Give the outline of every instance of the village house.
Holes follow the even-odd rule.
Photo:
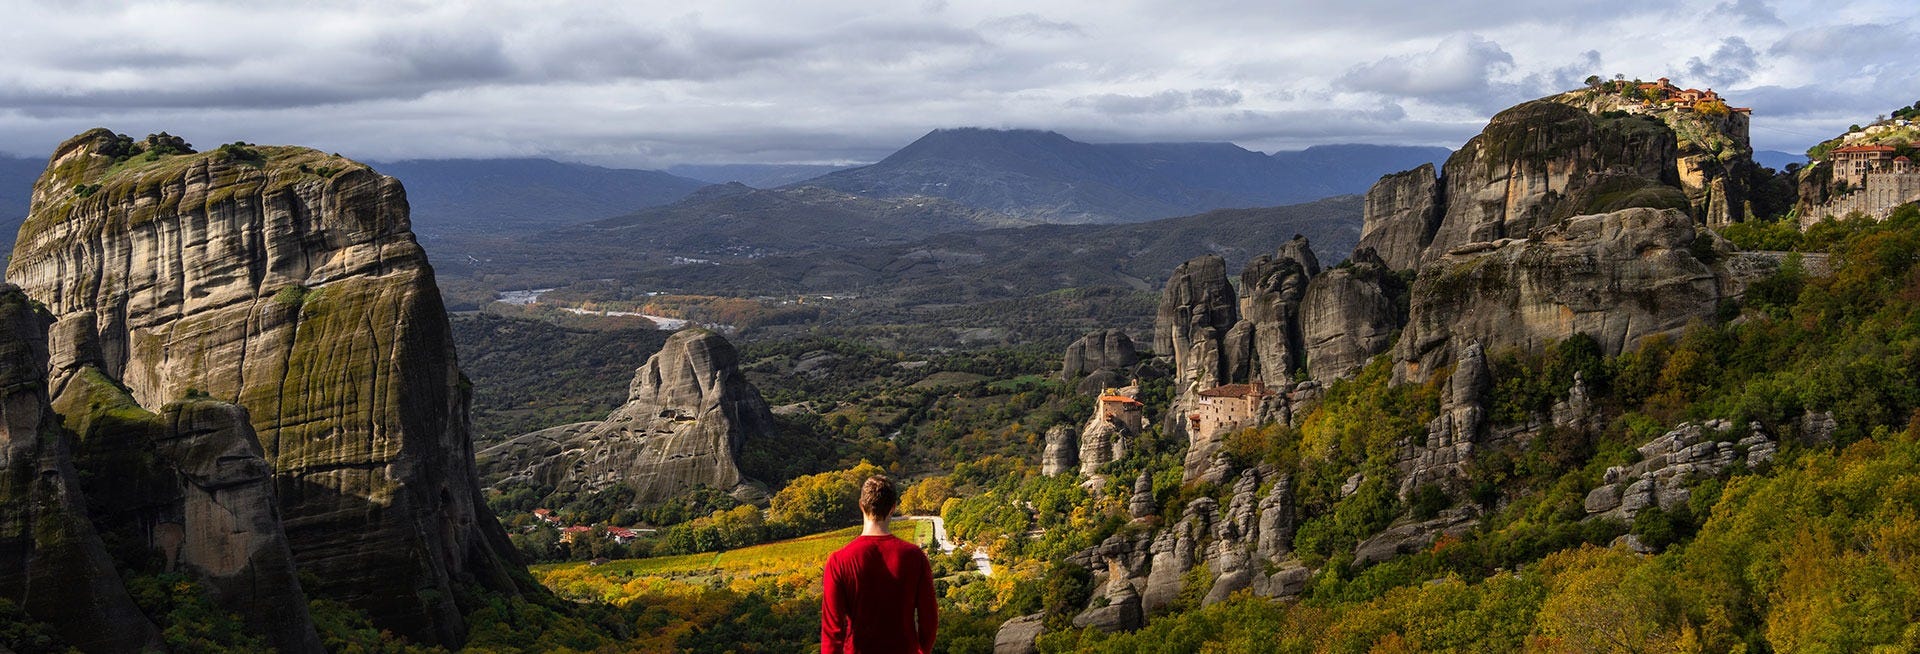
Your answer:
[[[1200,391],[1195,406],[1189,414],[1189,431],[1193,433],[1196,441],[1205,441],[1213,439],[1224,433],[1254,425],[1259,417],[1262,404],[1276,393],[1269,390],[1262,381],[1249,384],[1228,384]]]
[[[620,527],[608,527],[606,530],[606,535],[618,544],[627,544],[638,536],[638,532],[632,529]]]
[[[591,527],[575,525],[561,529],[560,543],[572,543],[576,537],[591,532]]]
[[[557,524],[561,521],[555,513],[549,509],[543,508],[537,508],[532,512],[535,518],[543,522],[550,524]]]

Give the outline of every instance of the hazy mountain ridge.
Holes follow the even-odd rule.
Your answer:
[[[458,232],[531,232],[624,214],[643,208],[671,204],[705,186],[704,182],[653,170],[619,169],[531,158],[525,159],[444,159],[379,162],[377,167],[406,182],[415,231],[426,239]]]
[[[664,171],[672,174],[716,184],[737,182],[757,188],[771,188],[795,184],[830,173],[855,167],[860,164],[841,165],[821,164],[682,164],[666,167]]]
[[[32,186],[47,163],[41,159],[0,155],[0,234],[10,242],[28,213]]]
[[[1325,146],[1268,155],[1223,142],[1093,144],[1077,141],[1048,130],[937,129],[873,165],[832,173],[805,183],[858,194],[878,196],[929,195],[1044,222],[1134,222],[1199,213],[1213,209],[1284,205],[1345,193],[1361,193],[1380,175],[1446,157],[1445,148],[1389,146]]]

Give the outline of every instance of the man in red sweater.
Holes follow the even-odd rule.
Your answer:
[[[884,653],[930,654],[937,630],[937,615],[930,562],[919,547],[893,536],[887,524],[899,497],[889,478],[876,475],[864,481],[859,502],[864,518],[864,532],[851,543],[830,555],[824,567],[824,592],[821,623],[821,650],[823,654]]]

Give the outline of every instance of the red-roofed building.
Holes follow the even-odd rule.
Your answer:
[[[587,526],[581,526],[578,525],[562,528],[560,541],[564,543],[571,543],[579,535],[591,532],[592,528]]]
[[[1837,181],[1842,181],[1852,188],[1862,188],[1865,184],[1867,174],[1885,165],[1891,164],[1894,158],[1895,147],[1883,145],[1855,145],[1837,148],[1831,151],[1828,157],[1833,166],[1833,178]]]
[[[1144,405],[1134,396],[1139,391],[1135,385],[1122,389],[1107,388],[1099,399],[1099,418],[1113,423],[1129,434],[1137,434],[1142,430],[1144,420],[1143,415]]]

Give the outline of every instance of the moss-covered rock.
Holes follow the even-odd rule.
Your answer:
[[[294,560],[319,583],[306,590],[364,609],[380,626],[423,642],[457,646],[466,634],[455,586],[464,582],[506,593],[529,591],[509,574],[514,555],[479,498],[466,419],[467,392],[461,387],[447,319],[424,254],[411,232],[406,200],[400,183],[355,162],[306,148],[246,145],[190,154],[118,157],[114,133],[95,129],[62,143],[35,189],[33,208],[17,242],[7,275],[54,314],[60,342],[51,361],[53,385],[64,396],[89,369],[123,390],[135,407],[160,408],[194,393],[242,407],[271,471]],[[80,185],[98,189],[82,197],[71,190]]]

